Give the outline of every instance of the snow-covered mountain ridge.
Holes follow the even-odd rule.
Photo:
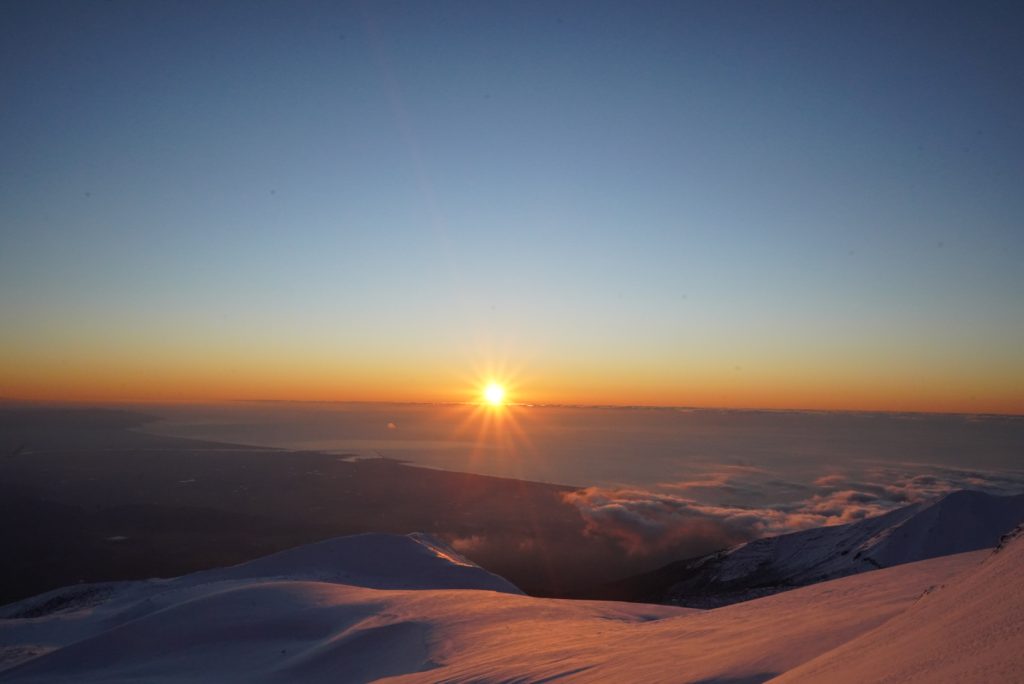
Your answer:
[[[209,590],[256,579],[269,581],[280,578],[290,581],[308,581],[378,589],[476,589],[518,594],[523,593],[508,581],[481,568],[431,536],[417,533],[408,535],[366,534],[335,538],[291,549],[237,565],[193,573],[179,578],[76,585],[55,590],[1,607],[0,619],[34,618],[99,606],[103,609],[130,601],[143,601],[150,607],[173,603]]]
[[[676,562],[652,572],[625,580],[609,587],[609,597],[703,608],[716,607],[822,581],[941,556],[994,547],[1002,536],[1024,521],[1024,495],[998,496],[976,491],[961,490],[948,494],[933,502],[910,505],[879,516],[841,525],[816,528],[774,537],[763,538],[703,557]]]
[[[1015,681],[1024,667],[1024,535],[1004,535],[999,548],[945,556],[840,578],[713,610],[654,605],[532,598],[455,554],[441,543],[424,536],[363,535],[325,541],[231,567],[173,579],[72,586],[0,608],[0,681],[23,682],[539,682],[545,681],[764,682],[780,677],[787,681]]]

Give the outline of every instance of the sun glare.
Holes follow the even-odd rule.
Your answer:
[[[493,406],[499,406],[504,403],[505,395],[505,390],[501,385],[492,382],[487,385],[484,390],[483,395],[486,402]]]

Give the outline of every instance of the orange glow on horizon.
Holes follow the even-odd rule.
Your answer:
[[[517,404],[629,405],[693,407],[1024,414],[1024,392],[1015,368],[967,366],[930,374],[925,367],[903,369],[890,365],[868,366],[864,361],[838,366],[812,359],[801,363],[752,363],[738,367],[692,362],[623,361],[608,365],[540,359],[513,365],[504,361],[470,364],[458,358],[436,360],[415,358],[399,363],[383,359],[346,362],[318,356],[291,357],[286,361],[260,356],[211,354],[194,361],[191,356],[105,359],[85,353],[61,363],[47,363],[44,358],[11,357],[0,378],[0,398],[10,400],[112,403],[183,401],[202,402],[245,400],[466,403],[488,405],[492,413],[506,413]],[[505,390],[499,405],[484,398],[489,381]]]

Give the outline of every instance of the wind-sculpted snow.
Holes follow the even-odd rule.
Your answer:
[[[153,682],[363,682],[389,678],[403,682],[539,682],[561,677],[573,681],[763,681],[799,666],[873,630],[911,606],[930,586],[954,583],[958,575],[973,570],[989,552],[951,556],[847,578],[712,611],[652,605],[531,598],[520,594],[428,538],[375,535],[333,540],[228,568],[169,580],[76,587],[4,607],[0,621],[0,640],[9,670],[0,674],[0,681],[29,682],[149,681]],[[455,584],[463,580],[466,589],[428,588]],[[372,575],[376,571],[391,573],[387,580]]]
[[[1019,530],[979,566],[952,582],[932,588],[907,610],[879,628],[809,662],[782,677],[779,682],[831,682],[836,684],[881,681],[906,682],[1018,682],[1024,680],[1024,539]]]

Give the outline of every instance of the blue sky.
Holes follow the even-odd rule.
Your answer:
[[[388,373],[361,376],[357,368],[454,368],[469,357],[502,355],[546,378],[546,395],[571,400],[608,396],[624,403],[757,402],[781,371],[823,377],[815,392],[841,392],[850,375],[891,386],[894,409],[917,394],[980,395],[977,406],[1024,407],[1020,345],[1024,342],[1023,201],[1024,17],[1015,3],[210,3],[23,3],[0,9],[0,143],[0,320],[10,333],[0,350],[17,369],[0,378],[0,394],[58,396],[53,367],[103,368],[111,380],[94,395],[157,398],[161,359],[232,358],[244,376],[314,358],[340,385],[394,384]],[[209,396],[199,375],[167,396]],[[702,395],[684,380],[696,375],[725,389]],[[239,391],[291,396],[271,382]],[[126,371],[114,358],[144,358]],[[736,386],[737,367],[750,379]]]

